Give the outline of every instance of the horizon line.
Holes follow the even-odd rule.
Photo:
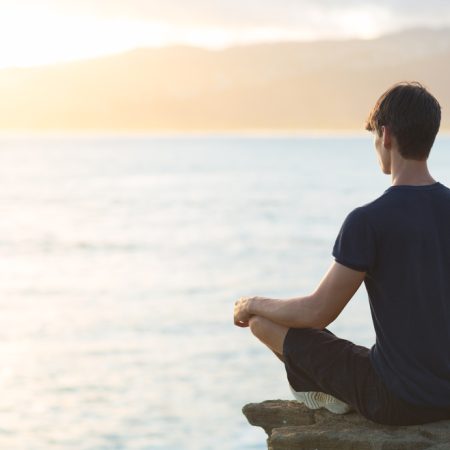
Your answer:
[[[240,131],[234,130],[222,131],[224,130],[206,130],[178,131],[174,130],[170,131],[134,130],[81,130],[0,130],[0,139],[29,138],[142,138],[213,138],[217,137],[230,138],[264,138],[319,137],[344,138],[349,137],[367,137],[372,139],[371,133],[365,130],[349,129],[329,129],[279,130],[275,129],[245,130]],[[435,138],[437,139],[441,136],[446,137],[450,137],[450,128],[440,130]]]

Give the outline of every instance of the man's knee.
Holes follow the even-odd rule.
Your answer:
[[[250,329],[254,336],[276,351],[280,353],[282,352],[282,345],[287,332],[288,328],[275,323],[263,317],[257,316],[253,316],[250,318],[249,325]]]
[[[266,319],[262,317],[258,316],[252,316],[249,321],[249,326],[252,333],[257,337],[261,337],[267,329],[267,326],[269,321]]]

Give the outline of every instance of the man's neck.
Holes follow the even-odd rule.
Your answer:
[[[427,161],[419,161],[407,159],[400,157],[398,158],[393,158],[391,166],[391,179],[392,185],[429,185],[437,182],[431,175],[428,170]]]

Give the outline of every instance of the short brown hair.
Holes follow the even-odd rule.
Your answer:
[[[401,82],[394,85],[382,94],[377,101],[366,122],[365,129],[369,131],[375,131],[381,136],[381,126],[387,126],[398,142],[399,152],[405,159],[426,160],[429,154],[440,126],[441,114],[441,108],[436,98],[432,95],[418,82]]]

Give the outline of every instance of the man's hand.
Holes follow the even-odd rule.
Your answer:
[[[235,302],[234,309],[234,325],[241,327],[249,327],[249,320],[251,316],[248,311],[248,306],[253,297],[242,297]]]

